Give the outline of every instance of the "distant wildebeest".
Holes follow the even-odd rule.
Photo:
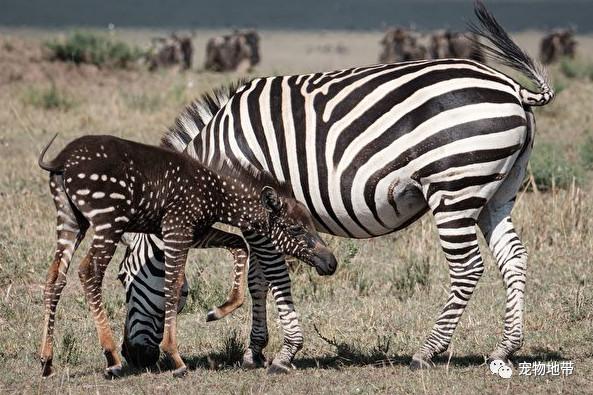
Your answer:
[[[574,36],[574,29],[559,29],[553,31],[545,36],[542,40],[540,46],[540,58],[543,64],[548,64],[556,62],[563,57],[575,58],[577,42]]]
[[[428,52],[427,47],[420,42],[420,34],[412,30],[398,27],[387,30],[381,42],[383,49],[378,60],[382,63],[390,63],[415,60],[426,59],[428,58]]]
[[[193,49],[192,41],[190,36],[180,36],[176,34],[173,34],[169,37],[163,37],[153,38],[151,47],[146,56],[149,70],[153,71],[159,68],[173,66],[181,64],[183,70],[190,69],[192,65]]]
[[[427,59],[443,59],[447,58],[470,59],[480,61],[484,61],[484,57],[475,35],[468,33],[452,32],[447,30],[439,31],[429,34],[422,34],[415,31],[401,28],[395,28],[387,31],[381,42],[383,46],[383,50],[380,56],[379,61],[385,63]]]
[[[470,59],[482,62],[485,60],[483,52],[477,41],[478,39],[476,35],[471,33],[452,32],[447,30],[443,31],[438,31],[431,34],[429,55],[433,59],[455,58],[462,59]]]
[[[251,69],[260,62],[259,37],[258,33],[254,30],[249,30],[245,31],[236,31],[232,34],[212,38],[207,42],[205,68],[207,70],[220,72],[227,71],[236,71],[243,72]]]

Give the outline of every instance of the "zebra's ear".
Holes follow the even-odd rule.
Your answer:
[[[269,186],[265,186],[262,190],[260,196],[262,204],[266,210],[272,213],[276,213],[281,210],[282,205],[281,201],[275,189]]]

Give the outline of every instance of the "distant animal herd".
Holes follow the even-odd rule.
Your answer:
[[[412,29],[400,27],[393,27],[386,30],[380,42],[382,48],[378,60],[382,63],[387,63],[427,59],[437,59],[450,58],[471,59],[483,62],[485,59],[483,51],[478,44],[478,38],[472,33],[447,30],[439,30],[431,32],[422,32]],[[236,30],[229,34],[210,38],[207,42],[204,69],[215,72],[249,72],[261,61],[260,37],[256,30]],[[153,38],[151,47],[146,56],[146,62],[150,71],[161,68],[179,65],[182,70],[191,69],[193,58],[192,36],[172,34],[168,37]],[[540,41],[539,58],[544,65],[558,62],[562,57],[575,58],[577,46],[574,29],[566,28],[549,31]]]

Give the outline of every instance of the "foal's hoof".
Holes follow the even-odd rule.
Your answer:
[[[174,370],[173,372],[173,376],[177,378],[182,378],[186,376],[187,374],[187,367],[185,366],[183,366],[179,368]]]
[[[105,369],[104,376],[107,379],[116,379],[121,377],[122,373],[122,366],[123,365],[119,364],[118,365],[114,365],[109,367]]]
[[[255,353],[249,348],[243,355],[242,367],[245,369],[254,369],[261,368],[265,367],[267,362],[263,353]]]
[[[216,309],[214,308],[210,310],[209,310],[207,314],[206,321],[207,322],[215,321],[219,319],[218,314],[217,316]]]
[[[428,361],[418,356],[414,355],[411,362],[409,366],[411,370],[429,369],[435,366],[434,365],[429,359]]]
[[[48,378],[52,376],[53,376],[54,372],[52,367],[51,364],[42,364],[42,377],[44,378]]]
[[[281,361],[276,360],[278,359],[274,359],[268,368],[267,373],[270,374],[287,374],[291,372],[291,370],[295,369],[295,367],[291,364],[287,362]]]

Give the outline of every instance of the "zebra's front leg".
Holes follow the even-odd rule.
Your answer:
[[[252,300],[252,321],[249,346],[243,356],[242,366],[247,369],[261,368],[266,366],[266,359],[263,353],[263,349],[268,345],[267,311],[266,304],[269,283],[265,280],[263,271],[255,255],[252,250],[249,258],[248,285],[249,290]]]
[[[263,267],[264,275],[270,286],[276,305],[280,322],[283,332],[283,344],[281,350],[274,358],[268,369],[268,373],[272,374],[283,373],[287,373],[294,369],[292,362],[297,352],[303,348],[303,335],[294,306],[291,293],[291,282],[288,271],[288,267],[282,254],[277,254],[269,259]]]
[[[410,369],[428,368],[433,366],[432,359],[435,355],[444,351],[448,348],[453,334],[459,321],[484,270],[482,258],[480,254],[476,232],[475,221],[471,218],[441,218],[435,213],[441,245],[448,262],[451,283],[448,299],[430,334],[421,349],[413,355]]]
[[[250,257],[248,282],[253,304],[253,318],[250,345],[244,356],[244,367],[262,367],[265,361],[261,350],[267,345],[268,337],[266,318],[266,299],[268,287],[272,290],[284,336],[282,350],[273,360],[268,369],[268,373],[286,373],[293,369],[292,362],[295,355],[303,346],[303,336],[292,299],[288,269],[283,254],[278,253],[269,239],[254,234],[246,233],[245,237],[250,247]]]
[[[488,362],[499,359],[509,364],[509,358],[523,346],[523,327],[524,297],[526,278],[527,253],[514,228],[510,215],[513,203],[509,202],[503,207],[496,209],[488,207],[480,214],[479,225],[497,262],[498,267],[501,273],[506,290],[506,303],[504,329],[504,334],[495,351],[490,354]]]

